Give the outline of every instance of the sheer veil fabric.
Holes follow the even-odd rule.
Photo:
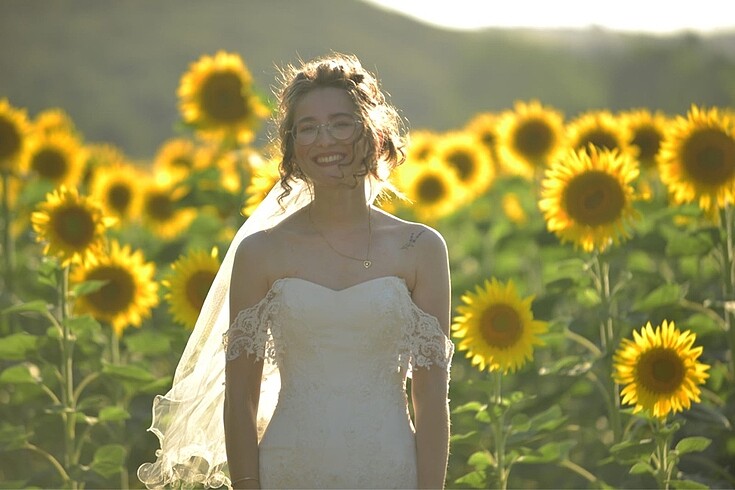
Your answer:
[[[153,402],[151,427],[147,429],[158,437],[161,448],[156,451],[156,462],[142,464],[137,471],[138,479],[149,488],[160,488],[179,485],[201,485],[214,488],[231,485],[227,468],[223,419],[225,360],[223,337],[229,327],[229,291],[235,253],[240,243],[249,235],[272,227],[311,202],[313,195],[310,187],[300,179],[289,183],[292,188],[291,193],[279,203],[278,198],[284,190],[279,182],[274,186],[263,201],[241,227],[231,243],[205,300],[200,314],[177,367],[170,391],[165,395],[157,395]],[[259,437],[268,424],[278,399],[280,379],[276,364],[267,362],[264,366],[258,415]],[[366,198],[371,205],[383,187],[377,179],[370,177],[365,180]]]

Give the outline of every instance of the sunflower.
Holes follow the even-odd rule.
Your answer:
[[[111,144],[105,143],[99,143],[97,144],[90,144],[85,146],[85,152],[86,160],[84,165],[85,169],[84,175],[82,180],[85,185],[89,185],[93,179],[98,170],[117,165],[126,164],[130,161],[121,149]]]
[[[632,183],[638,177],[639,171],[633,159],[616,151],[600,150],[591,145],[587,150],[569,150],[547,170],[542,185],[539,207],[544,213],[548,230],[557,234],[563,242],[572,241],[588,252],[596,249],[603,252],[611,242],[617,244],[629,235],[626,226],[639,216],[633,207],[634,191]]]
[[[175,181],[179,181],[185,179],[197,166],[197,148],[192,140],[185,138],[173,138],[166,141],[158,148],[153,161],[153,168],[155,173],[165,172],[169,173]]]
[[[76,132],[76,127],[70,116],[63,110],[59,108],[51,108],[38,113],[33,122],[33,127],[36,132],[46,134],[56,132],[58,131],[72,134]]]
[[[591,144],[599,149],[617,150],[621,153],[634,155],[635,151],[629,144],[631,138],[627,127],[609,111],[604,110],[589,111],[580,115],[568,123],[566,127],[566,132],[568,144],[573,149],[585,149]]]
[[[440,137],[438,134],[432,131],[424,129],[411,131],[409,142],[407,148],[407,155],[406,160],[415,162],[420,161],[425,161],[431,158],[434,153],[436,144]]]
[[[453,212],[467,200],[465,187],[460,182],[454,170],[441,160],[435,158],[427,161],[407,163],[402,166],[401,171],[398,175],[399,180],[398,187],[412,203],[411,207],[416,215],[425,221],[434,221]]]
[[[88,313],[98,320],[109,323],[118,337],[122,336],[123,330],[129,326],[139,327],[145,317],[150,316],[151,311],[158,303],[158,284],[154,281],[155,265],[151,262],[146,263],[140,250],[133,252],[128,245],[122,246],[116,241],[112,241],[109,253],[96,255],[84,266],[73,271],[71,280],[75,285],[87,281],[105,281],[101,288],[91,293],[79,297],[74,305],[75,312],[81,314]]]
[[[477,285],[474,292],[467,292],[461,296],[463,304],[457,307],[458,315],[454,317],[452,326],[453,336],[459,340],[458,349],[467,351],[466,357],[471,359],[471,363],[481,370],[513,372],[522,367],[528,360],[532,359],[534,345],[544,345],[544,341],[538,337],[547,331],[547,322],[534,320],[531,308],[533,296],[522,299],[518,294],[512,281],[503,284],[493,277],[492,281],[485,280],[484,287]]]
[[[142,199],[141,185],[142,173],[139,169],[130,163],[117,162],[106,166],[100,172],[95,172],[90,185],[90,194],[100,202],[106,213],[116,217],[122,222],[128,222],[138,217],[141,211]]]
[[[160,238],[169,239],[175,237],[190,225],[196,215],[194,208],[182,207],[179,202],[187,192],[185,188],[177,185],[168,179],[168,174],[155,174],[144,184],[142,192],[142,202],[141,213],[144,225]]]
[[[46,201],[39,205],[39,211],[34,212],[31,217],[33,228],[37,235],[37,241],[46,243],[42,253],[60,258],[62,267],[72,263],[82,263],[88,260],[90,256],[101,252],[104,246],[106,229],[114,223],[116,219],[105,216],[102,207],[93,199],[83,196],[74,188],[67,188],[63,186],[47,194]]]
[[[239,55],[220,51],[213,56],[203,56],[197,61],[191,64],[189,71],[183,75],[178,90],[181,111],[184,121],[198,129],[204,137],[210,137],[218,140],[227,137],[233,137],[240,142],[247,143],[253,139],[255,129],[261,120],[269,115],[269,110],[254,93],[252,85],[252,77]]]
[[[453,131],[444,134],[436,144],[434,154],[436,158],[446,163],[448,167],[454,170],[462,186],[466,188],[472,196],[480,195],[488,189],[492,183],[495,173],[493,164],[488,153],[485,148],[473,134],[462,131]]]
[[[198,185],[213,189],[222,189],[231,194],[235,194],[241,189],[246,186],[250,179],[251,165],[251,160],[257,159],[257,153],[253,150],[249,148],[244,148],[239,151],[221,151],[221,149],[212,145],[206,145],[199,148],[197,161],[199,166],[203,168],[211,168],[216,169],[217,180],[207,179],[203,179]]]
[[[27,140],[30,125],[25,111],[11,106],[6,98],[0,99],[0,172],[14,172],[18,170],[20,157],[23,155]]]
[[[661,326],[652,327],[650,322],[639,331],[632,332],[634,340],[624,339],[613,357],[614,365],[613,377],[617,383],[624,385],[621,394],[623,404],[635,405],[633,414],[645,409],[655,417],[663,419],[671,412],[675,413],[690,408],[692,401],[700,402],[700,390],[698,386],[709,376],[706,371],[711,367],[697,361],[702,352],[702,347],[692,348],[696,335],[688,330],[682,333],[673,322],[664,321]]]
[[[192,251],[181,257],[171,265],[172,274],[162,283],[169,289],[165,297],[174,320],[189,328],[193,328],[208,292],[213,282],[220,264],[216,247],[209,253],[202,251]]]
[[[707,110],[692,106],[686,117],[678,116],[666,136],[662,144],[660,170],[661,178],[676,203],[698,202],[699,207],[711,217],[715,217],[718,209],[732,202],[735,197],[735,116],[731,113],[714,108]]]
[[[263,200],[271,189],[280,180],[279,163],[279,159],[274,158],[268,159],[264,159],[256,154],[252,154],[249,159],[249,164],[252,174],[250,181],[246,189],[246,200],[241,212],[242,216],[249,217]]]
[[[475,136],[486,149],[490,155],[491,161],[496,162],[497,158],[498,130],[499,118],[497,114],[490,112],[481,112],[474,115],[464,126],[464,131],[474,134]]]
[[[652,112],[647,109],[638,109],[621,113],[619,117],[622,123],[626,128],[631,139],[630,144],[637,150],[638,158],[642,169],[655,169],[660,155],[661,144],[665,136],[666,131],[670,121],[665,115],[658,111]]]
[[[72,133],[58,131],[49,133],[36,133],[31,140],[22,165],[24,170],[29,171],[34,175],[57,186],[64,184],[68,186],[75,186],[79,184],[82,178],[87,160],[87,153],[77,138]]]
[[[528,103],[516,102],[512,111],[507,111],[500,117],[497,142],[499,157],[512,172],[529,178],[549,165],[553,160],[565,147],[565,130],[563,114],[551,108],[542,106],[538,101],[534,100]]]

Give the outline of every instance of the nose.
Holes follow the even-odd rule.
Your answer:
[[[330,123],[325,123],[317,126],[317,133],[315,143],[318,145],[330,144],[336,140],[331,134],[328,127]],[[326,137],[326,141],[322,139]]]

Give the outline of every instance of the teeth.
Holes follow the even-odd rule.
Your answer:
[[[323,164],[328,163],[334,162],[341,159],[341,155],[331,155],[329,156],[325,156],[316,158],[317,163]]]

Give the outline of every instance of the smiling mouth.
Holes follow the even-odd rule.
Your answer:
[[[344,157],[341,155],[336,154],[332,155],[319,156],[314,159],[317,165],[324,166],[330,165],[339,161]]]

